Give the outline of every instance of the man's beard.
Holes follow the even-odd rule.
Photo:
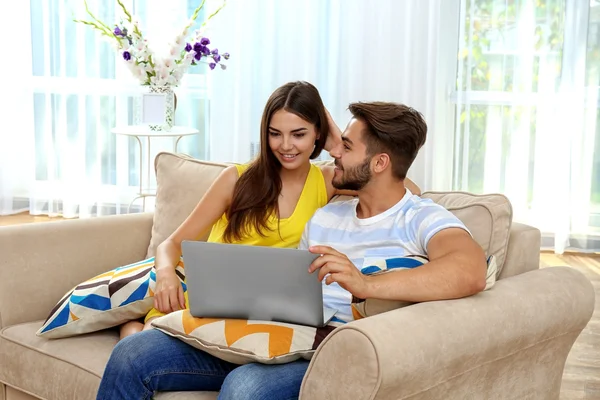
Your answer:
[[[372,175],[370,169],[370,159],[368,158],[361,164],[353,167],[343,168],[339,160],[335,159],[335,164],[341,171],[341,176],[338,177],[334,176],[332,184],[336,189],[356,191],[361,190],[370,180]]]

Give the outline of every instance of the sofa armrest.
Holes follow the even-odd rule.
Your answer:
[[[0,327],[44,319],[60,298],[77,284],[98,274],[145,258],[151,234],[153,216],[149,213],[92,218],[20,225],[0,228]]]
[[[506,259],[498,278],[501,279],[531,271],[539,268],[540,260],[541,235],[539,229],[523,224],[513,222],[510,233]]]
[[[594,307],[594,290],[588,279],[576,270],[565,267],[553,267],[530,272],[500,281],[490,290],[471,297],[457,300],[422,303],[349,323],[330,334],[316,351],[304,379],[301,391],[301,399],[408,399],[412,400],[439,399],[470,399],[527,398],[558,399],[564,363],[572,345],[591,317]]]

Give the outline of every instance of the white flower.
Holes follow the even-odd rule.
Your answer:
[[[147,50],[147,46],[145,42],[146,41],[139,40],[135,45],[135,49],[139,52],[145,51]]]
[[[168,74],[164,75],[166,74],[157,73],[155,77],[154,75],[150,80],[152,84],[160,86],[164,85],[168,82],[169,76]]]
[[[166,82],[170,85],[177,85],[179,80],[175,76],[171,75],[167,78]]]
[[[173,58],[181,52],[181,45],[179,45],[175,43],[170,46],[169,55]]]
[[[196,53],[194,50],[189,51],[191,52],[186,53],[186,54],[183,59],[184,64],[185,63],[188,63],[188,65],[192,63]]]
[[[166,81],[168,78],[170,74],[170,72],[166,67],[162,66],[156,68],[156,77],[162,81]]]
[[[159,57],[155,57],[154,60],[154,67],[157,71],[163,68],[163,59]]]
[[[147,74],[143,68],[136,68],[136,69],[132,71],[134,77],[143,83],[146,82],[146,81],[148,78]]]
[[[164,60],[163,63],[164,68],[170,71],[171,70],[172,70],[175,65],[175,63],[173,59],[172,58],[168,58]]]

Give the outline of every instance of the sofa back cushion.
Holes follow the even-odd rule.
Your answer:
[[[158,154],[155,160],[155,167],[158,187],[157,192],[151,241],[148,250],[147,257],[155,256],[156,247],[163,241],[185,220],[219,174],[231,164],[202,161],[183,155],[164,152]],[[496,194],[476,195],[464,192],[430,192],[422,193],[422,198],[428,198],[443,206],[459,218],[471,232],[474,238],[482,247],[488,256],[495,256],[498,270],[497,277],[501,272],[505,261],[512,220],[512,208],[510,202],[504,195]],[[338,196],[334,201],[347,199],[347,196]],[[315,164],[331,164],[331,161],[320,161]],[[201,239],[205,240],[209,232]]]
[[[169,236],[189,215],[213,182],[218,176],[230,164],[201,161],[184,155],[162,152],[155,157],[155,167],[157,183],[157,189],[151,241],[147,253],[147,257],[154,257],[157,246]],[[202,239],[206,240],[209,232]]]
[[[484,250],[487,256],[495,256],[497,264],[497,276],[500,276],[506,257],[512,221],[513,212],[511,204],[507,197],[501,194],[491,194],[479,195],[463,192],[454,191],[452,192],[424,192],[421,197],[431,199],[451,212],[463,222],[470,231],[476,241]]]

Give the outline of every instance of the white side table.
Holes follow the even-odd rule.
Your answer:
[[[130,203],[128,207],[128,214],[132,204],[138,199],[143,199],[143,208],[145,211],[146,205],[146,197],[155,196],[155,193],[148,190],[144,191],[142,178],[143,170],[143,160],[142,153],[143,151],[142,138],[146,137],[147,143],[147,181],[150,185],[151,169],[151,158],[150,160],[151,151],[150,138],[167,137],[176,138],[173,148],[174,153],[177,153],[177,147],[179,142],[183,137],[198,134],[199,130],[194,128],[181,126],[174,126],[168,131],[153,131],[147,126],[139,125],[141,126],[129,126],[117,127],[110,130],[114,134],[135,137],[138,142],[140,151],[139,174],[140,178],[139,191],[137,195]]]

